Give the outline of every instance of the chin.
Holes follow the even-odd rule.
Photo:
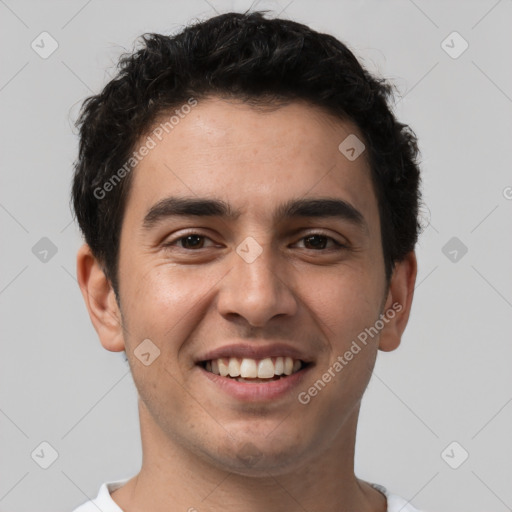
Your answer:
[[[235,441],[228,439],[226,445],[213,457],[216,465],[227,471],[243,476],[260,477],[268,477],[269,473],[275,476],[293,471],[305,463],[305,457],[304,450],[299,449],[299,444],[293,441],[292,436],[280,436],[272,439],[265,435],[258,436],[246,435],[242,439]]]

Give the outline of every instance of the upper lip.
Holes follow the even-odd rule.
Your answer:
[[[238,343],[220,347],[207,352],[197,358],[196,363],[218,359],[234,357],[239,358],[248,358],[258,360],[273,357],[277,357],[282,356],[300,360],[306,363],[312,362],[313,358],[295,347],[284,343],[275,343],[263,345],[247,344]]]

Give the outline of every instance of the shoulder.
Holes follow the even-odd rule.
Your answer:
[[[387,512],[421,512],[412,505],[405,499],[399,496],[388,491],[388,489],[381,485],[372,483],[371,485],[385,495],[387,500]]]
[[[114,502],[111,496],[111,493],[126,483],[130,478],[104,483],[100,487],[97,497],[86,502],[76,508],[71,512],[98,512],[99,509],[103,512],[123,512],[121,508]]]

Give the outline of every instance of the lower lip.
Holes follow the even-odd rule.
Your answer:
[[[236,398],[244,401],[255,402],[266,401],[283,397],[290,393],[299,386],[302,381],[313,365],[309,364],[308,366],[289,376],[265,383],[256,383],[240,382],[234,379],[227,377],[223,377],[208,371],[198,365],[198,367],[204,375],[224,392]]]

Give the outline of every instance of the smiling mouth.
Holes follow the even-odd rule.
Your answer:
[[[198,365],[208,372],[240,382],[259,383],[270,382],[282,379],[294,374],[309,366],[311,364],[300,360],[282,356],[284,357],[270,357],[262,359],[240,358],[222,358],[200,362]]]

